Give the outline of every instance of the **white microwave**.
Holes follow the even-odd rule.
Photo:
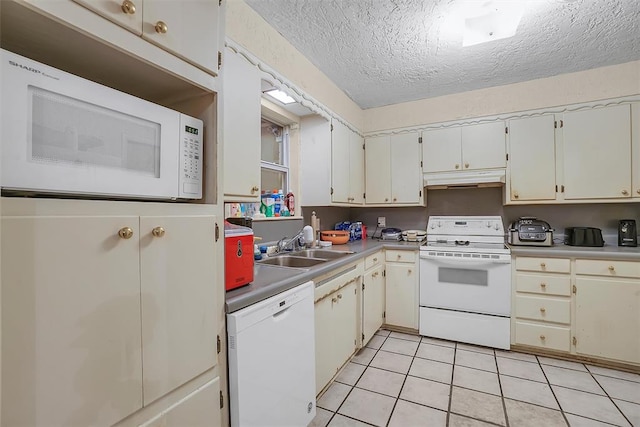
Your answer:
[[[1,157],[0,187],[5,191],[64,194],[84,197],[150,199],[202,199],[203,121],[62,71],[4,50],[0,50],[2,80]]]

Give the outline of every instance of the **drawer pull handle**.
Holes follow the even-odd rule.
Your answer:
[[[338,299],[342,299],[342,294],[338,294],[337,297]]]
[[[640,188],[636,190],[637,194],[640,194]]]
[[[517,191],[515,192],[514,193],[514,198],[517,198],[515,199],[519,198],[519,195]]]
[[[412,271],[410,268],[408,271],[409,276],[411,273],[412,275]]]
[[[120,229],[118,233],[119,237],[123,239],[129,239],[133,236],[134,232],[133,232],[132,228],[128,227],[124,227]]]
[[[541,283],[540,286],[542,290],[546,290],[546,285],[547,287],[546,283]]]
[[[136,10],[135,4],[129,0],[124,0],[121,6],[122,11],[127,14],[131,14],[131,15],[135,14]]]
[[[374,278],[378,276],[379,274],[379,272],[376,272],[372,274],[373,279]]]
[[[332,298],[332,303],[337,303],[338,299],[337,301],[337,298],[333,297],[335,298]]]
[[[629,194],[627,190],[625,189],[626,190],[622,190],[622,194],[626,196],[627,195]]]
[[[158,21],[155,25],[154,30],[159,34],[166,34],[168,30],[168,28],[167,24],[162,21]]]
[[[546,310],[543,306],[541,309],[540,307],[540,311],[543,315],[546,311]]]
[[[455,164],[455,169],[459,169],[460,165],[459,167],[459,164]]]
[[[542,262],[541,264],[540,262],[540,266],[542,269],[546,268],[546,263]]]
[[[156,237],[160,237],[164,236],[165,232],[165,229],[162,227],[156,227],[152,229],[152,235]]]
[[[540,340],[544,341],[546,339],[545,335],[540,335]]]
[[[469,163],[465,163],[465,168],[469,168]]]
[[[378,262],[378,258],[374,258],[373,261],[374,262]]]
[[[613,272],[615,270],[614,266],[610,266],[608,267],[609,271]]]
[[[259,187],[257,186],[253,186],[251,189],[251,193],[253,194],[259,191]]]

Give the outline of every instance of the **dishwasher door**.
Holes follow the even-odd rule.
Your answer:
[[[309,282],[227,315],[229,365],[230,413],[232,427],[274,426],[285,427],[307,426],[315,416],[316,410],[315,389],[314,286],[313,282]]]

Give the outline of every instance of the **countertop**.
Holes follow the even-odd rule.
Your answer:
[[[616,245],[607,245],[600,247],[581,247],[559,244],[549,247],[521,246],[507,245],[510,249],[512,255],[531,256],[542,256],[572,258],[601,259],[621,260],[640,261],[640,247],[620,247]]]
[[[335,260],[328,261],[309,270],[260,264],[259,260],[254,265],[254,281],[248,285],[226,292],[226,302],[225,307],[227,314],[236,311],[280,293],[341,267],[358,261],[370,254],[382,249],[418,250],[420,242],[381,241],[374,239],[365,239],[342,245],[335,245],[329,248],[321,248],[334,251],[348,251],[354,253]]]

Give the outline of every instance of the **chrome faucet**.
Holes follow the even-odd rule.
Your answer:
[[[301,229],[295,236],[288,240],[287,241],[287,237],[284,237],[278,241],[277,246],[277,252],[279,253],[284,251],[290,246],[293,251],[300,249],[304,247],[306,243],[303,236],[304,229]]]

